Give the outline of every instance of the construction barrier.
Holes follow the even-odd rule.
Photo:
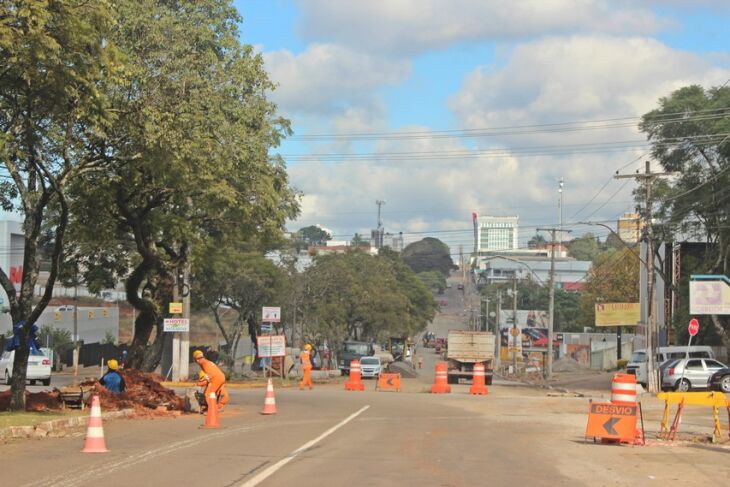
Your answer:
[[[212,391],[208,393],[206,398],[207,410],[204,424],[200,428],[213,429],[220,428],[219,414],[217,402],[217,398],[215,392]]]
[[[595,439],[608,440],[615,442],[633,443],[635,439],[638,405],[622,405],[607,403],[593,403],[592,400],[589,404],[589,416],[585,434],[585,438],[592,437]]]
[[[473,395],[488,395],[488,390],[485,383],[486,379],[485,366],[481,363],[475,363],[473,369],[473,383],[470,388],[469,393]]]
[[[105,445],[105,440],[102,422],[100,400],[98,395],[94,395],[92,399],[92,403],[85,444],[82,452],[87,453],[104,453],[108,451]]]
[[[350,366],[350,373],[348,382],[345,385],[345,390],[352,391],[364,391],[365,388],[361,378],[361,371],[360,364],[359,360],[352,360]]]
[[[450,393],[452,388],[448,384],[448,365],[444,362],[438,362],[435,367],[435,381],[431,389],[431,393]]]
[[[611,404],[628,405],[635,405],[637,402],[637,388],[636,376],[632,374],[617,373],[613,376],[611,387]]]
[[[376,390],[385,391],[389,390],[393,390],[400,393],[401,387],[401,373],[381,373],[376,384]]]
[[[270,377],[268,380],[263,409],[260,414],[267,415],[276,414],[277,411],[273,386],[272,380]]]
[[[665,401],[665,405],[659,437],[671,441],[675,440],[679,427],[683,410],[685,405],[690,405],[711,406],[713,413],[713,420],[714,426],[712,439],[713,443],[721,441],[722,437],[722,428],[719,415],[719,408],[726,408],[728,412],[728,421],[730,425],[730,403],[726,398],[724,394],[719,392],[662,392],[657,395],[658,398]],[[669,421],[670,407],[673,403],[678,405],[677,412],[670,428]]]

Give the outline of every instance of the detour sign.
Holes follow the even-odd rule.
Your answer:
[[[376,385],[378,390],[393,390],[399,393],[401,386],[401,375],[398,373],[381,373],[381,374]]]
[[[588,422],[585,435],[587,437],[596,437],[630,441],[634,439],[637,417],[637,405],[619,405],[608,403],[591,403],[590,408]]]

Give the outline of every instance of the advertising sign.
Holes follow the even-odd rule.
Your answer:
[[[640,303],[595,303],[595,327],[610,326],[635,326],[640,320]]]
[[[276,322],[276,323],[280,322],[281,316],[281,307],[262,307],[262,322]]]
[[[185,318],[165,318],[163,326],[164,326],[163,331],[166,332],[189,332],[189,319]]]
[[[265,357],[278,357],[286,355],[285,335],[270,335],[268,336],[257,336],[257,343],[258,357],[262,358]]]
[[[693,280],[689,282],[690,314],[695,315],[712,315],[710,314],[725,315],[730,314],[730,286],[723,280],[713,280],[709,281],[701,280]]]
[[[183,303],[181,302],[170,302],[169,305],[169,313],[174,314],[182,314],[183,312]]]

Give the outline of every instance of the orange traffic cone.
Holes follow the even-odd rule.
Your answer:
[[[101,414],[100,400],[98,395],[94,395],[92,399],[92,403],[85,444],[82,452],[87,453],[103,453],[108,452],[105,443],[102,421]]]
[[[262,409],[261,414],[268,415],[277,413],[273,385],[272,381],[269,377],[268,381],[263,410]]]
[[[217,404],[217,400],[215,392],[211,391],[206,398],[207,408],[207,412],[204,424],[200,427],[209,429],[220,428],[219,413]]]

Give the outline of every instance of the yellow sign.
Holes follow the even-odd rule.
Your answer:
[[[54,313],[54,320],[56,321],[60,321],[62,318],[61,313],[57,311],[55,312]]]
[[[170,302],[169,305],[169,313],[174,314],[182,314],[183,312],[183,305],[182,303],[174,302]]]
[[[95,316],[95,312],[93,310],[89,310],[88,313],[88,318],[89,320],[93,320]]]
[[[104,308],[103,313],[103,317],[109,317],[109,313],[108,309]]]
[[[640,303],[595,303],[595,326],[599,327],[604,326],[635,326],[640,320]]]

